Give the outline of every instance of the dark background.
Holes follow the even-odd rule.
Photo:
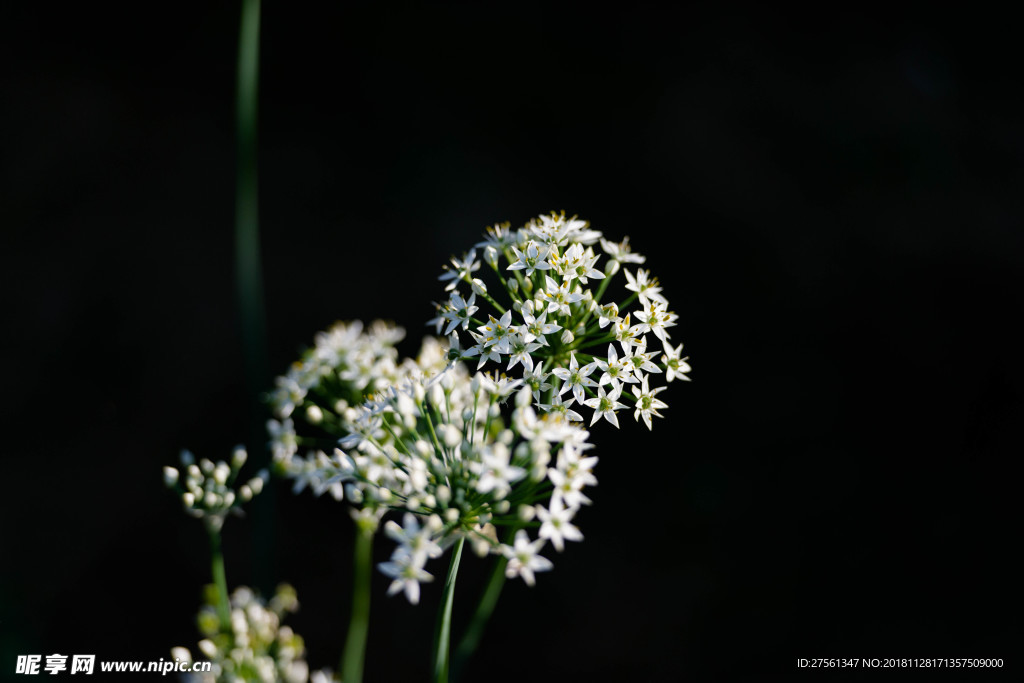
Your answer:
[[[775,11],[564,8],[483,9],[446,3],[426,8],[337,3],[325,9],[268,1],[263,14],[260,129],[261,221],[270,371],[280,373],[317,331],[338,319],[388,317],[409,329],[405,353],[414,352],[443,286],[435,280],[446,257],[469,247],[489,224],[562,209],[588,219],[613,240],[629,234],[681,318],[672,335],[691,355],[693,382],[664,392],[670,407],[651,435],[627,418],[621,431],[595,427],[600,484],[579,520],[587,541],[569,546],[534,589],[510,584],[467,680],[720,680],[735,677],[823,680],[824,672],[797,671],[797,657],[999,657],[1016,666],[1021,643],[1018,478],[1024,373],[1020,345],[1024,138],[1018,38],[1007,17],[857,12],[796,17]],[[208,571],[204,534],[161,484],[160,471],[183,448],[220,460],[251,431],[233,276],[233,92],[238,8],[232,3],[188,2],[105,11],[93,6],[0,10],[0,192],[2,231],[4,478],[0,596],[1,678],[12,674],[15,654],[96,653],[99,659],[160,659],[175,645],[196,646],[194,616]],[[343,640],[350,564],[347,509],[276,487],[270,526],[251,516],[225,526],[229,584],[293,582],[303,607],[289,622],[306,638],[311,666],[335,666]],[[439,584],[429,585],[419,608],[385,597],[386,579],[376,577],[367,680],[425,680]],[[462,618],[483,578],[483,563],[469,557],[461,575],[455,615]]]

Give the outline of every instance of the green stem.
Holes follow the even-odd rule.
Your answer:
[[[444,589],[436,630],[436,645],[434,663],[434,683],[448,683],[449,677],[449,659],[451,628],[451,616],[456,579],[465,539],[464,535],[460,536],[452,557]]]
[[[207,528],[210,545],[211,557],[211,567],[213,579],[217,590],[217,602],[216,606],[221,632],[231,632],[231,612],[226,578],[225,567],[222,551],[219,531],[208,524]]]
[[[347,636],[340,667],[342,678],[346,683],[360,683],[362,679],[369,623],[371,588],[373,530],[358,528],[354,546],[354,571],[352,601],[352,608]]]
[[[251,394],[260,391],[265,377],[261,374],[266,366],[265,329],[258,216],[257,147],[258,61],[259,52],[260,0],[243,0],[240,21],[237,72],[236,113],[236,185],[235,242],[236,279],[244,338],[244,356]]]
[[[502,556],[496,561],[487,585],[469,625],[456,649],[452,666],[452,678],[458,681],[466,664],[475,652],[487,624],[495,608],[506,580],[504,571],[507,564],[507,558]]]
[[[236,142],[235,231],[235,273],[242,339],[242,350],[249,406],[248,451],[253,458],[252,464],[258,468],[270,465],[270,456],[265,446],[265,407],[259,396],[267,387],[269,379],[258,213],[257,138],[259,42],[261,5],[260,0],[242,0],[238,36],[235,126]],[[259,539],[254,545],[254,577],[256,585],[267,593],[273,585],[271,570],[274,541],[273,507],[274,495],[270,488],[251,505],[254,538]]]

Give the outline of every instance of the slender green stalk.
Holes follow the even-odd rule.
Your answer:
[[[434,683],[448,683],[449,677],[449,658],[451,627],[451,616],[456,579],[465,539],[463,535],[458,541],[452,557],[444,589],[436,630],[436,643],[434,663]]]
[[[206,524],[210,544],[212,577],[217,590],[217,611],[221,631],[231,631],[231,614],[224,562],[222,551],[219,531],[211,525]]]
[[[507,558],[501,556],[495,563],[489,581],[467,628],[456,649],[452,664],[452,679],[456,681],[460,679],[463,669],[476,650],[485,628],[495,608],[506,580],[504,571],[507,564]]]
[[[372,549],[374,533],[372,529],[357,528],[357,532],[354,545],[354,571],[351,614],[347,636],[340,667],[343,681],[347,683],[361,683],[364,665],[370,610],[372,559]]]
[[[236,222],[235,245],[237,286],[242,312],[247,365],[257,360],[256,352],[263,343],[263,328],[264,324],[258,217],[257,145],[258,67],[259,43],[260,0],[242,0],[238,52],[236,106]]]
[[[269,462],[269,454],[264,447],[265,407],[259,397],[269,381],[266,342],[266,328],[262,276],[258,210],[257,136],[259,42],[261,5],[260,0],[242,0],[237,53],[236,114],[235,274],[242,336],[242,349],[249,405],[248,450],[256,467],[265,467]],[[270,572],[273,548],[273,491],[267,491],[251,507],[254,538],[254,570],[256,583],[263,591],[269,591],[273,584]]]

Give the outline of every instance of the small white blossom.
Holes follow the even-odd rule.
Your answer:
[[[507,310],[500,319],[495,319],[493,316],[489,316],[489,322],[477,328],[483,336],[482,341],[484,348],[491,349],[496,353],[502,354],[509,353],[510,345],[512,310]]]
[[[609,257],[611,262],[617,265],[624,263],[632,263],[641,264],[645,262],[645,257],[639,254],[631,252],[628,237],[625,237],[621,243],[616,244],[602,238],[600,241],[602,248]]]
[[[441,281],[452,280],[445,288],[447,292],[455,289],[459,282],[464,280],[469,281],[472,277],[472,273],[478,270],[481,265],[480,261],[476,260],[476,249],[474,248],[464,255],[463,259],[459,260],[454,257],[451,258],[452,268],[445,266],[446,272],[437,278]]]
[[[691,368],[687,362],[688,357],[680,357],[683,346],[681,343],[678,347],[666,346],[666,352],[662,357],[662,361],[666,366],[666,380],[670,382],[677,378],[686,381],[690,381],[690,379],[685,373],[690,372]]]
[[[464,300],[457,291],[453,291],[450,298],[449,308],[442,316],[449,322],[444,332],[445,335],[449,335],[457,328],[461,326],[463,330],[468,329],[470,323],[473,315],[480,308],[475,306],[476,294],[471,294],[468,300]]]
[[[502,546],[502,553],[508,560],[505,571],[506,577],[513,578],[520,575],[529,587],[535,585],[535,572],[548,571],[553,567],[551,561],[537,554],[546,541],[542,538],[531,542],[525,530],[519,529],[516,534],[513,547]]]
[[[617,385],[612,388],[610,392],[606,394],[603,387],[598,387],[598,395],[593,398],[587,399],[584,403],[595,410],[591,422],[591,427],[599,419],[603,417],[617,428],[619,426],[615,412],[625,407],[622,403],[618,402],[617,400],[621,394],[622,385]]]
[[[657,278],[651,278],[649,270],[638,270],[636,276],[632,275],[628,270],[625,273],[628,283],[625,288],[638,294],[638,297],[642,305],[647,305],[649,300],[655,300],[667,306],[668,301],[660,293],[662,287],[659,286]]]
[[[665,304],[657,300],[650,300],[643,311],[638,311],[635,316],[644,323],[639,327],[638,332],[642,334],[649,331],[653,332],[664,344],[668,344],[668,335],[666,328],[676,325],[675,320],[679,317],[675,314],[665,311]]]
[[[417,556],[405,553],[396,553],[389,562],[380,563],[378,567],[381,572],[394,579],[388,589],[388,596],[404,591],[406,597],[411,604],[418,604],[420,596],[420,583],[433,581],[433,576],[424,570]]]
[[[578,508],[565,508],[561,496],[553,496],[549,508],[537,507],[537,514],[542,523],[538,533],[539,538],[550,540],[558,552],[564,550],[564,540],[581,541],[584,535],[571,522]]]
[[[625,343],[626,354],[623,360],[619,360],[614,344],[609,344],[606,359],[596,358],[594,362],[598,369],[603,373],[598,381],[599,385],[611,384],[614,389],[620,387],[622,382],[629,383],[639,383],[634,373],[632,364],[625,361],[631,354],[631,347]]]
[[[559,284],[549,276],[545,276],[545,288],[540,293],[541,299],[547,303],[547,313],[558,313],[566,316],[570,315],[570,310],[569,305],[577,302],[583,299],[582,293],[576,291],[572,291],[572,281],[568,280]]]
[[[549,251],[546,246],[542,251],[533,240],[527,242],[524,251],[520,251],[515,245],[511,247],[518,260],[507,267],[507,270],[525,270],[525,277],[531,277],[535,270],[549,270],[553,267],[546,260]]]
[[[642,381],[641,387],[633,387],[632,391],[636,399],[634,418],[639,422],[642,417],[649,430],[652,428],[651,416],[661,417],[657,410],[668,407],[665,403],[656,398],[656,394],[664,390],[666,387],[659,387],[653,390],[649,389],[646,375]]]
[[[569,368],[556,368],[551,372],[564,382],[558,393],[560,395],[571,390],[576,401],[582,405],[584,401],[585,392],[584,387],[596,387],[596,382],[588,377],[597,367],[595,363],[588,364],[580,368],[574,353],[571,353]]]

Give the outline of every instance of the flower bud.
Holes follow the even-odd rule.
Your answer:
[[[493,245],[487,245],[484,250],[484,258],[488,265],[493,269],[497,269],[498,265],[498,251]]]
[[[255,477],[249,481],[248,484],[254,495],[258,495],[262,491],[264,483],[264,479],[261,477]]]
[[[165,466],[163,469],[163,476],[165,485],[169,487],[173,486],[177,483],[179,476],[178,470],[174,468]]]
[[[516,407],[521,408],[529,406],[532,401],[532,393],[529,387],[525,387],[519,390],[515,399],[515,403]]]
[[[203,639],[198,643],[198,647],[207,658],[214,659],[217,657],[217,647],[210,639]]]
[[[231,465],[231,469],[236,470],[240,469],[244,465],[247,460],[247,452],[244,446],[238,445],[233,451]]]
[[[570,330],[566,329],[563,332],[560,338],[562,344],[568,344],[572,342],[575,338],[573,334]]]
[[[450,488],[444,485],[437,486],[436,495],[438,502],[442,505],[446,505],[451,499],[451,492]]]
[[[512,277],[507,279],[506,285],[508,290],[513,293],[517,293],[519,289],[519,284],[516,278]]]
[[[323,421],[323,412],[317,405],[310,405],[306,411],[307,420],[312,424],[316,425]]]

